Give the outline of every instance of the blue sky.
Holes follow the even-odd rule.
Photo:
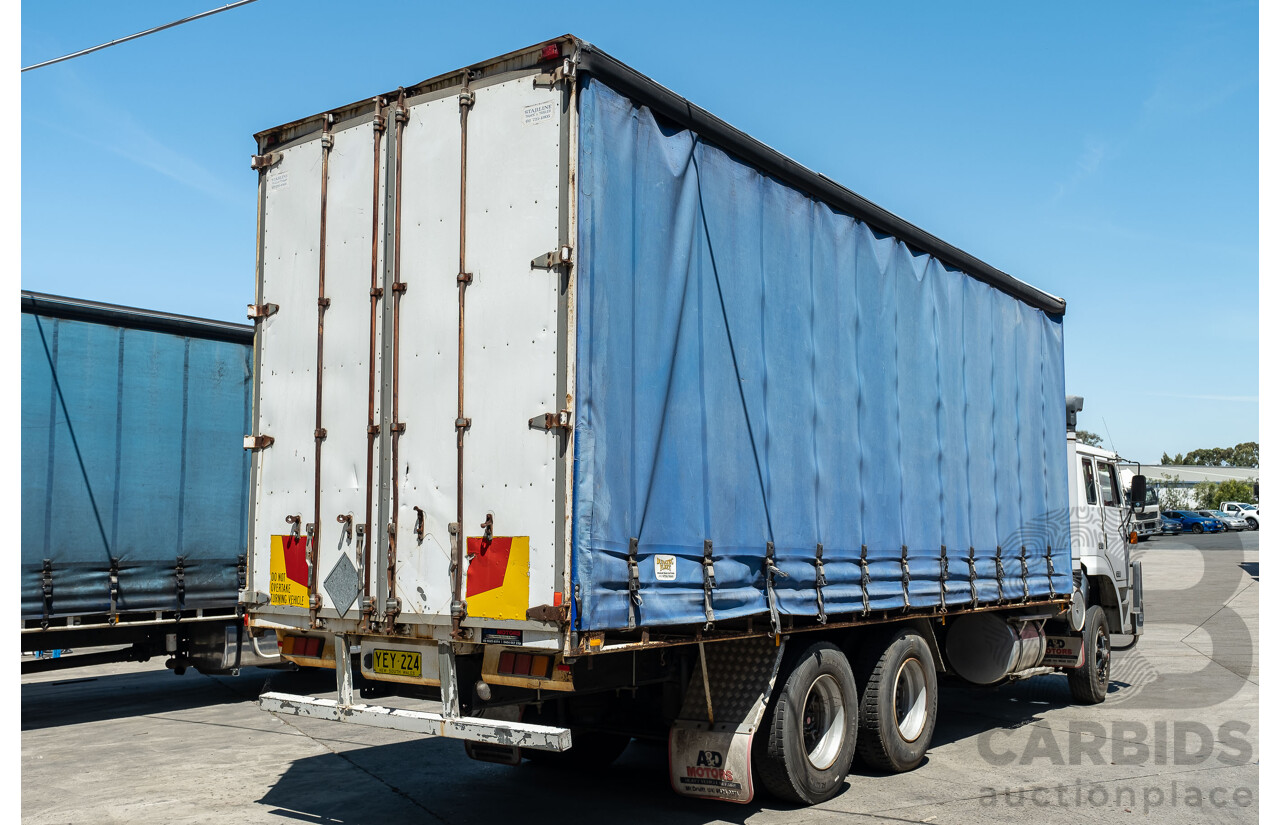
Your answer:
[[[1150,463],[1169,453],[1258,439],[1259,140],[1257,3],[801,3],[469,4],[260,0],[254,4],[21,76],[21,284],[24,289],[240,321],[253,293],[256,174],[247,167],[255,132],[567,32],[576,33],[784,153],[1007,272],[1066,299],[1067,391],[1087,397],[1080,426],[1104,434],[1124,456]],[[43,0],[22,3],[21,60],[24,66],[215,7],[228,0]]]

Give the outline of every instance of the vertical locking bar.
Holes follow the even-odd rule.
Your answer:
[[[330,302],[325,293],[327,230],[327,201],[330,158],[334,140],[332,130],[334,119],[333,114],[325,114],[321,139],[322,156],[321,165],[317,302],[316,394],[315,407],[314,488],[314,531],[307,546],[308,568],[308,591],[311,595],[309,614],[310,627],[316,628],[319,605],[317,586],[318,550],[320,537],[321,507],[321,469],[322,449],[325,433],[322,422],[324,343],[324,326],[325,314]]]
[[[465,435],[470,422],[465,416],[465,303],[467,288],[471,281],[466,265],[466,250],[468,115],[476,97],[469,87],[470,71],[464,70],[461,91],[458,98],[460,113],[460,168],[458,273],[457,277],[458,303],[457,415],[455,422],[456,446],[456,517],[460,530],[464,520],[464,453]],[[462,590],[462,558],[466,542],[465,536],[460,532],[455,548],[454,564],[459,573],[454,579],[451,615],[453,638],[460,638],[461,624],[465,611]]]
[[[401,220],[403,195],[402,176],[403,136],[409,114],[405,104],[405,92],[400,88],[394,111],[395,123],[395,180],[393,254],[392,366],[391,487],[391,511],[387,529],[387,594],[384,613],[389,632],[393,630],[400,603],[397,596],[395,571],[397,562],[399,500],[399,439],[406,426],[400,421],[398,411],[398,396],[400,365],[400,350],[399,343],[401,299],[407,287],[401,280]]]
[[[1046,546],[1046,560],[1050,599],[1056,599],[1056,594],[1053,580],[1055,573],[1052,555],[1051,543]]]
[[[376,419],[377,333],[379,304],[384,291],[379,285],[379,269],[378,265],[381,167],[381,147],[386,127],[386,100],[376,97],[373,127],[373,164],[370,297],[368,376],[368,414],[366,466],[367,464],[365,514],[363,524],[357,526],[358,547],[357,556],[362,567],[361,630],[369,631],[373,610],[373,601],[371,597],[372,542],[362,541],[365,535],[373,535],[374,448],[381,429]]]

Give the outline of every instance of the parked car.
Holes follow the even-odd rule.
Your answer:
[[[1241,517],[1230,515],[1218,510],[1199,510],[1195,512],[1202,516],[1219,519],[1228,531],[1243,531],[1249,528],[1248,523]]]
[[[1215,518],[1202,516],[1193,511],[1181,510],[1166,510],[1163,514],[1169,518],[1176,520],[1181,524],[1184,532],[1202,533],[1209,532],[1213,533],[1225,531],[1225,527],[1221,521]]]
[[[1240,502],[1222,502],[1220,509],[1230,515],[1236,515],[1245,520],[1249,528],[1253,530],[1259,529],[1260,521],[1260,511],[1257,505]]]
[[[1176,535],[1181,533],[1183,528],[1181,521],[1172,518],[1162,512],[1161,517],[1160,533],[1163,535]]]

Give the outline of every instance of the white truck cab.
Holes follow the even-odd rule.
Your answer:
[[[1241,502],[1222,502],[1219,508],[1221,511],[1229,515],[1237,516],[1245,520],[1250,530],[1255,530],[1259,529],[1260,523],[1260,512],[1257,505]]]
[[[1145,476],[1136,475],[1130,480],[1131,490],[1137,497],[1126,496],[1118,465],[1119,456],[1114,452],[1087,445],[1077,440],[1074,425],[1075,412],[1083,408],[1083,399],[1072,395],[1068,400],[1068,429],[1067,438],[1070,498],[1072,503],[1071,526],[1073,563],[1085,604],[1099,604],[1104,608],[1112,633],[1139,636],[1143,628],[1141,562],[1131,559],[1131,547],[1137,540],[1137,509],[1145,508],[1146,494]]]

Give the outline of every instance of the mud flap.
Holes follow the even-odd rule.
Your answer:
[[[467,755],[474,760],[514,766],[519,765],[523,759],[520,747],[486,742],[470,741],[464,741],[464,748]],[[516,722],[521,721],[521,710],[519,706],[499,706],[475,710],[475,716],[485,718]]]
[[[779,668],[785,644],[775,644],[773,636],[762,639],[708,643],[703,647],[710,691],[704,684],[700,660],[686,690],[680,715],[670,728],[668,748],[670,781],[674,791],[686,796],[742,803],[749,803],[755,795],[751,767],[751,743],[763,717]]]

